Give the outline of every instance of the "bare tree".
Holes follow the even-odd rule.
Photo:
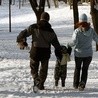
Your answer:
[[[2,1],[3,0],[0,0],[0,6],[2,2]]]
[[[47,4],[50,9],[50,4],[49,0],[47,0]]]
[[[40,15],[41,17],[42,12],[44,12],[45,5],[45,1],[47,0],[29,0],[30,3],[32,8],[35,13],[37,19],[37,23],[40,19]]]
[[[93,25],[96,32],[98,35],[98,0],[90,0],[91,8],[91,13]],[[96,43],[96,51],[98,51],[98,45]]]
[[[54,2],[55,7],[57,8],[59,5],[58,4],[58,0],[53,0]]]
[[[15,5],[15,0],[13,0],[13,5]]]
[[[78,5],[77,0],[73,0],[73,11],[74,23],[74,30],[76,28],[76,24],[79,20],[78,9]]]

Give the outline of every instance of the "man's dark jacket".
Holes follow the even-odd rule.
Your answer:
[[[27,29],[26,29],[20,32],[20,33],[17,37],[17,42],[21,42],[24,38],[26,43],[27,36],[28,38],[31,34],[32,36],[32,46],[30,52],[30,58],[34,60],[35,60],[49,59],[50,58],[51,50],[51,45],[53,45],[55,49],[60,50],[60,45],[56,35],[54,31],[51,27],[51,25],[47,22],[49,21],[42,20],[37,24],[30,25]],[[60,52],[59,50],[57,54],[55,55],[57,56],[61,56],[59,52]]]

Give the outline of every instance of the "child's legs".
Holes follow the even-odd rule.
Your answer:
[[[55,66],[54,75],[55,82],[55,86],[58,86],[58,82],[60,77],[60,65],[58,61],[57,61]]]
[[[62,66],[61,69],[61,79],[62,87],[66,86],[65,85],[65,80],[67,76],[67,64],[65,65],[60,65]]]

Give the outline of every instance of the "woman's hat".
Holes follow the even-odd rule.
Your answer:
[[[87,15],[84,13],[80,15],[79,22],[87,22],[88,20]]]

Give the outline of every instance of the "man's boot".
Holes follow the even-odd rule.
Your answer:
[[[78,87],[80,91],[83,91],[85,87],[85,83],[84,82],[80,82],[79,85],[79,87]]]
[[[65,87],[65,80],[61,80],[62,84],[62,87]]]
[[[38,86],[39,90],[44,90],[45,88],[44,87],[44,83],[40,83]]]

